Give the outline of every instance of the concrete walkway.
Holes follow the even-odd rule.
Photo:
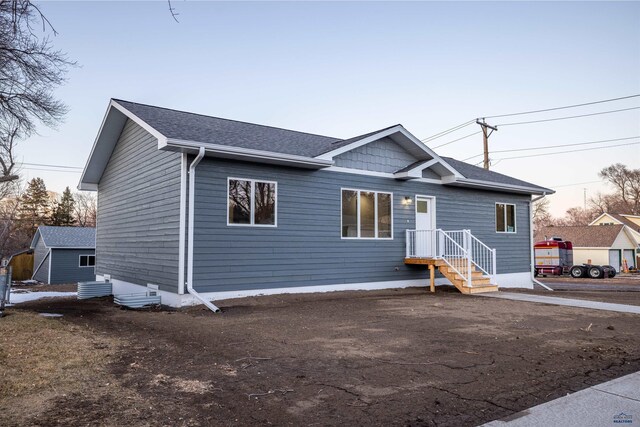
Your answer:
[[[583,300],[546,296],[517,293],[512,293],[501,291],[499,292],[492,292],[475,294],[478,296],[513,300],[520,301],[539,303],[592,309],[609,311],[625,313],[640,314],[640,306],[600,302],[587,300]],[[640,425],[640,413],[639,420],[637,424]]]
[[[631,427],[640,425],[640,371],[566,396],[534,407],[501,420],[493,421],[483,425],[493,427],[503,426],[516,427],[562,426],[567,427],[578,426],[582,427],[623,426]]]

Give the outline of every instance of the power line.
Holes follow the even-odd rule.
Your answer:
[[[640,134],[639,136],[628,137],[612,139],[595,141],[585,142],[580,143],[562,144],[556,145],[525,148],[518,149],[502,150],[492,151],[492,154],[500,153],[515,152],[528,151],[545,149],[554,148],[566,147],[587,145],[599,143],[611,142],[627,140],[633,139],[640,138]],[[466,161],[479,156],[483,155],[483,153],[478,154],[462,160],[462,161]]]
[[[583,151],[590,151],[595,150],[612,148],[626,146],[638,145],[640,142],[635,142],[633,143],[619,144],[610,146],[573,150],[564,151],[549,153],[544,153],[536,154],[521,156],[516,156],[497,159],[499,161],[504,160],[526,158],[544,156],[554,155],[559,154],[571,153]]]
[[[531,114],[572,108],[610,102],[627,99],[638,97],[640,97],[640,94],[636,94],[627,96],[596,101],[559,107],[536,110],[514,113],[499,115],[489,116],[485,116],[484,119],[495,118],[508,117],[520,115]]]
[[[557,188],[568,187],[573,186],[590,184],[595,183],[602,183],[601,179],[597,181],[592,181],[576,183],[571,184],[567,184],[559,185],[549,186],[549,188]]]
[[[453,143],[467,138],[478,134],[482,132],[483,131],[477,131],[462,137],[437,146],[433,147],[433,149],[436,149]]]
[[[475,122],[473,121],[475,120],[470,120],[468,121],[463,123],[452,128],[433,135],[432,135],[421,140],[423,142],[427,142],[441,137],[445,135],[463,128]]]
[[[76,173],[78,174],[83,172],[80,170],[63,170],[57,169],[37,168],[25,167],[20,169],[25,170],[42,171],[53,172],[72,173]]]
[[[522,122],[504,123],[495,126],[507,126],[529,124],[554,121],[570,119],[592,116],[606,114],[608,114],[633,110],[640,109],[640,106],[637,107],[632,107],[623,109],[613,110],[601,112],[586,114],[571,116],[567,116],[563,117],[546,119],[531,121]]]
[[[62,165],[45,164],[33,163],[17,162],[17,164],[30,166],[49,167],[67,169],[78,169],[82,170],[83,168],[82,167],[78,167]]]

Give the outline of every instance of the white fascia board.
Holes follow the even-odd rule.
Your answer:
[[[402,172],[398,173],[394,173],[394,177],[398,179],[409,179],[422,178],[422,172],[426,169],[439,162],[436,158],[428,161],[409,170]]]
[[[451,185],[466,186],[471,187],[486,188],[496,190],[504,190],[509,192],[513,192],[526,194],[547,195],[554,194],[555,191],[548,189],[542,189],[530,187],[491,182],[471,179],[458,179],[447,183],[447,184]]]
[[[201,147],[205,147],[206,153],[216,157],[273,164],[295,166],[312,169],[319,169],[329,167],[333,165],[333,161],[314,158],[260,150],[206,143],[204,144],[199,142],[174,139],[167,139],[163,148],[164,150],[195,153]]]
[[[99,143],[111,112],[114,109],[120,112],[125,116],[133,121],[153,136],[158,139],[158,146],[166,145],[166,137],[116,101],[111,98],[106,112],[104,116],[90,153],[82,173],[79,184],[77,188],[84,191],[97,191],[97,183],[93,182],[85,182],[85,178],[90,164],[96,153],[96,149]],[[106,164],[108,161],[108,157],[100,162]],[[114,147],[118,140],[112,143]]]
[[[359,175],[380,177],[392,179],[398,179],[394,173],[380,172],[349,168],[334,166],[332,166],[322,170],[333,172],[354,174]],[[424,178],[415,178],[414,181],[423,182],[433,184],[443,184],[443,182],[439,180]]]
[[[83,191],[97,191],[98,189],[98,184],[80,182],[78,186],[77,187],[78,190]]]
[[[397,132],[402,128],[400,125],[398,125],[382,131],[362,139],[328,152],[315,157],[316,159],[331,160],[336,156],[352,150]]]
[[[396,133],[400,133],[412,142],[416,147],[430,158],[443,166],[457,178],[463,178],[463,175],[461,174],[439,156],[431,149],[407,130],[401,125],[398,125],[374,134],[362,139],[328,152],[316,157],[318,159],[332,160],[336,156],[360,147],[385,137]]]
[[[407,137],[419,147],[432,157],[435,160],[449,171],[453,175],[457,178],[464,178],[464,176],[454,168],[445,161],[430,148],[424,143],[412,134],[402,126],[400,126],[401,133]]]
[[[159,145],[164,141],[166,141],[166,137],[154,128],[120,104],[116,101],[112,99],[109,105],[115,108],[144,129],[153,136],[158,139]]]
[[[64,247],[51,247],[48,249],[58,249],[77,250],[95,250],[95,247],[74,247],[76,246],[70,247],[66,247],[62,246]]]
[[[587,225],[595,225],[601,218],[605,217],[605,216],[610,218],[612,221],[613,222],[617,224],[621,224],[623,223],[608,214],[606,212],[600,215],[590,223]]]
[[[631,242],[635,244],[635,247],[639,247],[637,246],[640,245],[640,239],[638,238],[640,235],[632,229],[626,225],[623,225],[623,230]]]
[[[37,244],[37,240],[40,236],[41,234],[39,229],[37,229],[32,240],[30,245],[30,249],[35,249],[35,248]],[[45,246],[46,248],[46,244],[45,242]],[[43,241],[44,243],[44,240]]]

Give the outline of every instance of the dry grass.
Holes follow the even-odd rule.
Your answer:
[[[14,423],[26,425],[29,418],[36,417],[48,409],[54,399],[85,391],[92,391],[112,381],[105,368],[110,358],[116,350],[119,344],[117,340],[103,336],[55,318],[46,318],[34,313],[16,312],[0,320],[0,426]]]

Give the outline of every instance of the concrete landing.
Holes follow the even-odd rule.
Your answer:
[[[509,427],[569,426],[591,427],[614,426],[627,426],[631,427],[640,425],[640,371],[566,396],[531,408],[501,420],[493,421],[483,425],[490,427],[510,426]]]
[[[600,302],[595,301],[546,296],[506,292],[501,291],[499,292],[477,294],[478,296],[505,299],[528,302],[549,304],[556,305],[601,310],[624,313],[640,314],[640,306]],[[640,419],[637,423],[640,424]]]

